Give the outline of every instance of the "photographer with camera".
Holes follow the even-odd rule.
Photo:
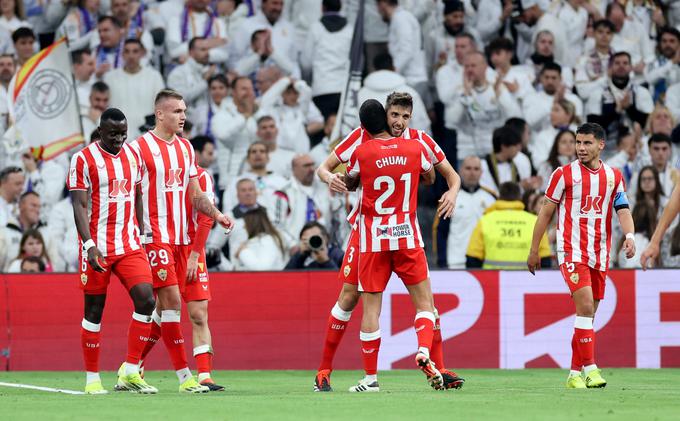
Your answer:
[[[299,250],[293,254],[284,269],[286,270],[315,269],[338,269],[341,265],[344,253],[341,249],[329,243],[329,235],[325,227],[317,221],[312,221],[305,224],[300,233],[300,239]]]

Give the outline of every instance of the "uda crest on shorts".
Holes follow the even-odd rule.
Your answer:
[[[343,273],[345,277],[348,277],[351,271],[351,267],[350,265],[346,265],[343,270]]]
[[[88,280],[88,278],[87,274],[83,273],[80,276],[81,283],[84,285],[86,285]]]
[[[157,273],[158,276],[161,281],[165,281],[167,278],[167,270],[165,269],[159,269]]]
[[[572,273],[570,276],[570,280],[575,284],[577,284],[579,281],[579,274],[577,273]]]

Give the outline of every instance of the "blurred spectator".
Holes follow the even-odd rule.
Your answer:
[[[424,103],[417,91],[407,84],[403,76],[395,72],[391,56],[386,53],[377,55],[374,60],[373,66],[375,71],[366,77],[358,95],[358,103],[360,104],[369,99],[375,99],[384,104],[388,96],[394,92],[405,92],[411,95],[413,99],[413,107],[411,119],[409,126],[430,133],[430,120]]]
[[[572,130],[564,129],[557,132],[553,140],[552,146],[548,154],[547,159],[538,166],[538,175],[542,181],[541,190],[545,190],[548,185],[550,177],[554,170],[576,160],[575,134]]]
[[[568,63],[572,64],[576,62],[583,52],[584,39],[585,39],[588,26],[589,12],[594,15],[594,7],[590,5],[589,1],[577,0],[567,0],[562,2],[559,9],[556,14],[560,25],[564,30],[566,37],[567,48],[565,48],[564,60],[564,64]]]
[[[373,59],[377,55],[388,51],[388,37],[389,29],[388,22],[384,21],[378,10],[375,0],[346,0],[344,10],[350,22],[354,25],[359,8],[359,3],[364,2],[364,34],[365,48],[365,65],[368,72],[373,71],[372,67]]]
[[[111,4],[111,14],[120,24],[122,32],[122,40],[125,41],[132,39],[140,41],[146,51],[150,53],[154,47],[153,39],[149,31],[145,29],[144,20],[144,12],[145,6],[140,1],[134,0],[110,0]]]
[[[47,218],[47,225],[44,231],[47,245],[48,254],[51,256],[53,268],[55,272],[78,272],[81,262],[81,256],[80,247],[78,247],[78,235],[74,220],[72,202],[70,196],[62,200],[52,207],[51,211]],[[72,244],[77,246],[65,247],[64,244]]]
[[[660,254],[661,266],[667,268],[676,268],[680,267],[680,224],[675,223],[675,226],[665,232],[660,249]]]
[[[656,134],[651,136],[648,142],[648,147],[651,160],[651,164],[655,167],[660,181],[660,185],[664,196],[670,197],[673,189],[680,179],[680,171],[670,162],[671,154],[671,141],[669,136],[662,134]],[[641,173],[634,173],[632,177],[629,191],[630,196],[635,196],[638,183],[638,178]]]
[[[31,24],[24,20],[25,19],[24,10],[24,5],[23,0],[2,0],[0,3],[0,30],[4,30],[12,33],[20,27],[26,27],[30,28]]]
[[[274,224],[278,227],[288,242],[294,242],[302,228],[307,222],[317,221],[325,225],[331,217],[329,188],[315,176],[315,164],[310,155],[297,155],[292,162],[292,168],[293,176],[286,186],[275,192],[274,206],[272,207]]]
[[[99,120],[101,115],[109,106],[111,93],[109,87],[106,83],[100,81],[93,83],[89,97],[89,106],[84,109],[81,108],[81,122],[84,133],[92,133],[99,125]]]
[[[22,168],[15,166],[10,166],[0,170],[0,227],[4,227],[15,215],[17,210],[16,207],[24,187],[25,181],[25,176]]]
[[[204,64],[211,63],[225,63],[229,57],[228,41],[226,28],[223,21],[217,18],[210,6],[210,0],[186,0],[186,3],[182,9],[174,9],[172,16],[167,16],[167,27],[166,44],[170,57],[180,63],[184,63],[191,55],[191,39],[200,38],[204,40],[203,46],[206,50],[206,60]]]
[[[23,273],[41,273],[46,271],[46,265],[40,257],[32,256],[28,256],[21,261],[20,272]]]
[[[621,124],[631,126],[636,123],[644,127],[648,114],[652,112],[654,105],[652,98],[648,90],[635,82],[630,76],[632,69],[630,55],[626,52],[619,52],[612,55],[610,64],[608,81],[606,87],[598,87],[591,93],[586,106],[586,113],[588,122],[595,122],[601,125],[607,133],[607,145],[604,150],[610,154],[613,152],[617,134],[617,129]]]
[[[271,116],[265,115],[257,119],[257,130],[256,134],[258,140],[267,146],[269,154],[269,169],[274,172],[286,178],[290,177],[292,173],[292,161],[295,156],[295,152],[285,149],[279,148],[277,144],[278,134],[278,129],[275,121]]]
[[[263,67],[256,73],[255,80],[256,95],[258,96],[258,100],[261,99],[262,94],[268,91],[273,84],[284,76],[281,71],[277,66],[270,66],[268,67]]]
[[[128,141],[134,140],[141,134],[140,127],[144,125],[146,115],[154,115],[154,103],[156,94],[165,87],[161,74],[150,66],[142,66],[141,61],[146,52],[144,47],[138,39],[129,39],[124,42],[122,56],[125,66],[107,72],[104,77],[104,82],[110,87],[110,98],[109,105],[119,109],[125,114],[128,126]]]
[[[103,16],[99,18],[97,26],[97,36],[91,38],[90,47],[95,53],[96,65],[96,70],[95,74],[98,79],[102,79],[109,71],[123,67],[124,63],[123,52],[123,44],[124,40],[121,25],[118,20],[110,16]]]
[[[605,162],[613,168],[617,168],[621,171],[626,186],[630,186],[631,179],[634,173],[637,173],[642,166],[642,157],[640,151],[642,145],[638,136],[635,132],[631,132],[628,128],[623,127],[618,130],[617,145],[617,152]]]
[[[442,25],[435,26],[433,33],[436,45],[435,49],[436,59],[439,67],[457,60],[456,45],[456,40],[458,36],[466,33],[470,35],[473,43],[481,45],[481,39],[475,28],[465,23],[465,3],[459,0],[450,0],[444,2],[443,20]]]
[[[0,136],[5,133],[6,129],[10,126],[9,115],[9,108],[8,87],[15,73],[16,69],[14,57],[10,55],[0,55]]]
[[[344,252],[333,244],[330,244],[330,238],[328,232],[324,226],[316,221],[312,221],[305,224],[300,232],[298,250],[290,258],[284,269],[291,270],[338,269],[342,263]]]
[[[81,110],[81,112],[87,112],[92,85],[94,83],[93,76],[95,74],[96,66],[95,58],[88,49],[72,51],[71,56],[73,67],[73,72],[78,102]]]
[[[537,216],[524,210],[524,205],[521,201],[520,188],[517,183],[508,182],[501,185],[499,199],[486,209],[485,213],[475,227],[470,239],[466,254],[466,268],[503,269],[525,270],[527,257],[531,244],[533,229]],[[545,234],[540,242],[539,253],[542,268],[549,268],[551,264],[551,255],[547,237]]]
[[[19,211],[17,217],[10,217],[6,225],[0,228],[0,269],[6,268],[12,258],[18,255],[20,248],[20,244],[23,234],[29,230],[34,229],[43,229],[43,225],[40,221],[40,197],[35,192],[24,192],[19,199],[18,207]]]
[[[617,2],[612,2],[607,6],[606,13],[606,18],[613,23],[615,29],[612,41],[612,48],[617,52],[627,52],[630,56],[631,69],[638,75],[642,75],[645,68],[645,63],[652,62],[654,59],[653,47],[650,41],[649,31],[638,22],[628,18],[624,6]]]
[[[576,90],[582,100],[587,102],[592,92],[597,88],[603,88],[607,86],[607,76],[611,58],[614,53],[611,44],[615,29],[613,24],[609,21],[605,19],[597,20],[593,25],[593,31],[594,47],[585,51],[576,64],[575,81]]]
[[[20,67],[24,65],[36,52],[35,47],[36,39],[35,35],[31,29],[26,27],[21,27],[12,33],[12,39],[16,53],[17,61],[17,66]]]
[[[507,182],[522,183],[527,181],[531,176],[531,166],[528,160],[516,160],[517,155],[521,152],[522,135],[512,128],[504,126],[494,130],[492,142],[493,144],[493,152],[482,159],[481,166],[481,175],[480,184],[496,194],[500,185]]]
[[[6,268],[6,273],[19,273],[21,270],[21,264],[22,260],[28,257],[39,257],[45,265],[45,272],[51,272],[53,271],[50,259],[46,251],[45,243],[42,235],[38,229],[28,229],[23,234],[20,241],[17,257],[8,264]]]
[[[481,160],[475,156],[469,156],[463,159],[459,171],[461,182],[461,188],[459,192],[453,216],[450,220],[439,220],[437,227],[437,245],[438,267],[447,267],[451,269],[464,269],[466,261],[465,252],[468,242],[475,226],[484,213],[485,209],[496,201],[495,195],[490,191],[480,186],[479,182],[482,174]]]
[[[540,74],[545,64],[555,62],[554,51],[554,43],[555,37],[548,29],[537,32],[534,43],[534,50],[530,57],[524,63],[527,69],[534,88],[540,88]],[[562,69],[562,82],[570,91],[574,85],[574,73],[573,69],[577,62],[575,61],[567,61],[562,63],[559,63]]]
[[[254,181],[257,189],[259,203],[270,208],[270,202],[274,197],[274,192],[279,190],[289,183],[285,178],[280,175],[268,170],[269,155],[267,146],[263,142],[256,141],[250,145],[247,151],[246,168],[238,178],[231,178],[226,182],[228,183],[223,196],[222,207],[225,212],[231,210],[237,203],[236,185],[239,180],[246,178]]]
[[[284,2],[284,8],[283,15],[287,17],[295,29],[295,45],[303,46],[307,38],[313,35],[310,34],[311,26],[321,18],[322,14],[322,0],[288,0]],[[331,2],[339,4],[340,0],[331,0]],[[338,4],[338,12],[341,6]]]
[[[243,217],[248,211],[256,209],[261,206],[257,201],[258,197],[258,193],[255,181],[248,178],[241,178],[236,183],[237,204],[231,209],[224,212],[234,219],[234,227],[227,240],[224,235],[219,235],[223,240],[221,243],[217,244],[218,248],[222,248],[228,239],[229,247],[229,257],[231,261],[235,261],[234,255],[240,245],[248,239],[248,234],[245,228],[245,224]],[[211,245],[215,244],[214,240],[207,242]]]
[[[309,136],[323,131],[324,119],[320,112],[311,100],[311,89],[303,80],[294,80],[288,77],[283,77],[273,84],[260,99],[260,104],[263,114],[269,115],[275,119],[279,131],[278,146],[284,149],[288,149],[298,153],[307,153],[310,149],[310,143]]]
[[[284,0],[262,0],[261,5],[261,10],[256,15],[248,17],[242,24],[238,34],[234,41],[233,49],[235,54],[234,60],[238,60],[246,56],[250,47],[251,38],[253,33],[258,30],[267,29],[271,32],[271,40],[272,50],[276,51],[288,58],[290,62],[294,63],[296,70],[293,74],[299,75],[299,68],[297,64],[298,54],[298,49],[295,42],[295,29],[291,23],[286,19],[282,17]]]
[[[195,110],[204,109],[208,99],[208,85],[207,81],[217,72],[217,67],[213,64],[209,64],[209,42],[203,37],[193,37],[188,45],[189,51],[189,58],[182,64],[174,68],[169,74],[167,78],[167,87],[175,90],[183,96],[187,107],[187,118],[190,120],[197,120],[194,115]]]
[[[487,64],[484,55],[478,52],[471,52],[465,57],[464,68],[464,76],[462,86],[458,87],[452,103],[446,104],[445,118],[447,128],[457,128],[457,156],[467,156],[472,155],[482,156],[492,152],[492,145],[491,138],[493,129],[502,126],[508,118],[522,115],[519,106],[502,82],[501,78],[497,77],[495,83],[489,83],[487,76]]]
[[[422,36],[412,36],[422,33],[420,24],[413,14],[400,6],[398,0],[376,0],[378,11],[384,21],[389,22],[388,50],[394,61],[394,69],[405,78],[407,83],[418,92],[428,110],[432,107],[432,99],[429,93],[427,79],[427,74],[425,62],[425,55],[422,43]]]
[[[299,78],[298,68],[295,63],[290,60],[286,55],[278,52],[273,49],[271,37],[272,35],[270,31],[266,29],[260,29],[252,33],[250,44],[250,48],[245,55],[235,64],[235,71],[240,75],[251,77],[254,76],[259,69],[264,67],[277,66],[286,75],[292,75]]]
[[[313,100],[325,119],[338,112],[342,92],[345,88],[348,72],[348,63],[353,31],[352,25],[348,24],[347,19],[339,14],[342,5],[341,0],[323,0],[322,5],[323,15],[321,19],[311,24],[300,59],[303,70],[312,74],[312,92]]]
[[[553,146],[558,133],[565,130],[575,131],[580,120],[576,114],[576,110],[574,104],[565,99],[561,99],[553,101],[549,116],[550,120],[550,126],[540,131],[533,139],[530,149],[533,163],[536,168],[540,167],[548,158],[549,153]]]
[[[216,10],[219,17],[224,23],[226,30],[226,39],[233,40],[237,37],[239,29],[249,14],[249,9],[252,5],[252,2],[237,0],[217,0]]]
[[[257,110],[252,82],[248,77],[241,76],[234,79],[232,83],[232,94],[231,101],[227,101],[226,105],[218,110],[211,120],[210,131],[217,143],[219,176],[218,184],[221,188],[225,188],[230,180],[241,172],[241,166],[249,147],[256,139],[257,124],[255,114]]]
[[[491,64],[507,89],[513,96],[516,101],[521,105],[526,97],[535,91],[532,85],[532,78],[527,71],[527,67],[518,65],[514,66],[511,63],[514,56],[514,45],[512,41],[506,38],[496,38],[489,43],[486,48],[486,54]]]
[[[522,105],[522,108],[524,117],[534,131],[538,132],[551,127],[550,115],[553,102],[565,99],[573,104],[575,108],[575,115],[579,117],[583,115],[583,105],[580,99],[575,95],[568,91],[566,87],[562,82],[562,70],[561,66],[555,63],[545,63],[539,76],[540,88],[537,92],[533,92],[527,95]]]
[[[660,29],[657,38],[657,55],[654,61],[647,65],[645,71],[645,80],[648,84],[655,102],[662,98],[668,87],[676,83],[680,82],[680,69],[678,65],[680,62],[680,31],[672,27],[665,27]]]
[[[90,45],[90,41],[96,31],[100,2],[100,0],[77,0],[73,6],[69,9],[68,13],[57,29],[56,34],[56,39],[66,36],[69,42],[69,46],[71,50],[77,50],[85,48]]]
[[[537,190],[526,190],[522,196],[522,202],[526,211],[531,213],[535,215],[538,215],[542,206],[545,194],[544,192]]]
[[[331,146],[333,143],[333,141],[330,136],[331,136],[336,122],[336,114],[331,114],[326,120],[324,127],[324,136],[321,142],[314,146],[311,150],[309,154],[313,159],[317,167],[326,159],[331,150]]]
[[[248,240],[241,244],[234,254],[235,260],[235,268],[238,270],[251,271],[261,271],[282,270],[285,264],[285,246],[280,234],[268,218],[266,210],[262,208],[257,208],[247,212],[243,217],[246,230],[248,234]]]
[[[210,77],[208,81],[208,86],[209,98],[200,109],[196,109],[193,114],[194,118],[195,128],[193,132],[197,135],[203,135],[213,137],[212,130],[212,122],[219,111],[226,110],[230,98],[230,83],[224,74],[219,73]]]

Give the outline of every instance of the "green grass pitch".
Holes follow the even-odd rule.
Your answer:
[[[180,395],[177,391],[177,379],[173,372],[150,371],[145,378],[160,389],[159,395],[147,396],[113,392],[104,396],[81,396],[11,388],[0,386],[0,413],[5,420],[34,419],[45,420],[155,420],[249,420],[260,419],[291,420],[424,420],[428,419],[457,420],[680,420],[680,369],[645,370],[637,369],[603,369],[603,375],[609,383],[605,389],[583,390],[568,390],[564,388],[567,371],[547,369],[521,370],[461,370],[460,374],[467,380],[463,390],[433,391],[428,387],[422,374],[416,370],[398,370],[380,373],[381,392],[374,394],[350,394],[346,390],[361,377],[360,371],[335,371],[332,377],[333,393],[313,393],[312,386],[314,373],[310,371],[218,371],[212,376],[227,387],[227,391],[198,395]],[[84,385],[84,372],[0,372],[0,381],[75,390],[81,390]],[[101,373],[105,387],[113,386],[115,373]]]

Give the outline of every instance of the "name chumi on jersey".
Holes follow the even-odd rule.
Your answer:
[[[405,156],[387,156],[389,157],[384,157],[380,159],[376,160],[376,165],[378,168],[382,168],[386,166],[393,165],[406,165],[407,159]]]

